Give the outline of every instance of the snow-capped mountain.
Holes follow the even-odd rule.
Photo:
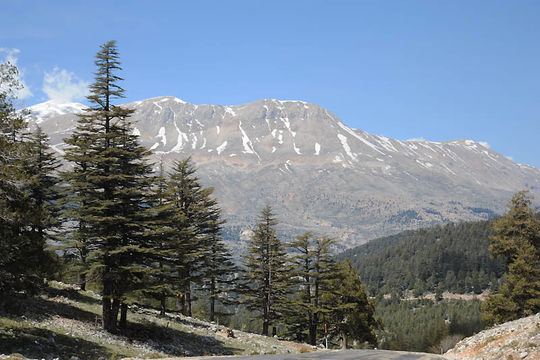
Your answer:
[[[68,114],[78,114],[82,112],[85,107],[83,104],[77,103],[68,103],[64,104],[60,103],[50,100],[42,103],[37,104],[27,108],[30,113],[29,118],[34,122],[38,124],[51,117]]]
[[[482,144],[469,140],[434,142],[419,140],[400,141],[350,128],[329,111],[317,105],[298,101],[263,100],[236,106],[194,105],[173,97],[157,97],[124,105],[134,110],[135,131],[140,137],[142,144],[153,150],[155,159],[161,158],[168,164],[175,160],[191,156],[199,168],[199,176],[206,185],[214,186],[228,222],[227,233],[232,238],[253,225],[261,208],[267,203],[273,206],[281,222],[281,228],[285,235],[297,235],[308,230],[340,239],[344,247],[356,245],[373,237],[442,222],[485,218],[494,213],[503,212],[512,193],[527,188],[540,199],[540,170],[530,166],[518,164]],[[63,140],[76,125],[76,116],[70,113],[82,112],[82,104],[53,105],[45,103],[32,106],[31,124],[37,123],[50,135],[53,148],[62,155]]]

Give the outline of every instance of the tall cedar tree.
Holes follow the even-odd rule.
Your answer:
[[[209,312],[209,321],[215,321],[216,311],[216,305],[218,301],[225,305],[231,305],[235,302],[231,300],[235,291],[235,273],[239,270],[232,260],[232,255],[225,245],[221,236],[221,227],[224,221],[220,220],[221,210],[214,207],[208,217],[208,221],[206,226],[208,239],[208,247],[204,259],[204,272],[202,284],[202,290],[208,292]]]
[[[509,205],[509,211],[501,217],[495,220],[493,224],[493,234],[490,238],[491,242],[490,251],[492,256],[504,256],[507,260],[509,271],[504,283],[499,289],[499,294],[490,294],[482,306],[484,320],[491,324],[504,322],[535,314],[540,311],[540,221],[532,206],[532,198],[527,191],[521,191],[514,195]]]
[[[332,311],[328,313],[325,317],[328,327],[329,336],[340,339],[342,349],[347,349],[350,339],[360,342],[366,342],[373,346],[377,344],[375,330],[379,328],[379,324],[374,318],[375,305],[367,296],[363,285],[358,275],[349,261],[337,264],[339,276],[333,282],[333,287],[332,291],[325,295],[325,302],[333,304]]]
[[[37,235],[36,230],[40,227],[44,233],[48,226],[44,223],[39,223],[38,218],[43,219],[48,215],[44,213],[42,218],[38,216],[39,211],[34,208],[35,203],[30,193],[34,185],[39,186],[26,167],[28,163],[36,164],[31,160],[31,150],[33,146],[24,140],[26,125],[23,119],[23,114],[16,112],[13,104],[16,92],[23,87],[17,80],[18,69],[9,63],[0,64],[0,292],[4,295],[0,296],[0,310],[4,307],[14,293],[22,291],[28,294],[34,294],[43,283],[46,267],[51,264],[52,256],[45,249],[45,236],[41,237]]]
[[[244,302],[249,310],[259,312],[262,319],[262,334],[268,336],[270,325],[280,318],[287,300],[286,296],[290,290],[291,271],[287,263],[287,254],[281,241],[276,235],[275,227],[277,222],[270,206],[268,205],[263,208],[259,217],[259,222],[247,247],[247,252],[243,257],[243,263],[245,270],[242,276],[243,286],[241,293]]]
[[[123,98],[124,91],[117,83],[123,79],[114,74],[121,69],[116,45],[114,40],[102,45],[96,57],[97,70],[94,83],[90,85],[90,94],[87,98],[91,105],[79,118],[77,129],[66,142],[70,146],[66,151],[66,160],[72,162],[74,169],[65,174],[72,187],[73,196],[70,216],[79,224],[75,229],[76,238],[92,260],[91,272],[99,275],[103,296],[103,323],[106,330],[116,333],[118,326],[118,313],[122,306],[120,326],[125,327],[127,307],[124,301],[127,293],[135,288],[142,271],[140,264],[144,251],[142,247],[146,204],[145,199],[150,168],[146,162],[148,151],[138,144],[138,137],[133,134],[132,125],[128,118],[133,111],[112,104],[113,100]]]
[[[168,196],[168,183],[165,175],[163,161],[159,164],[159,173],[154,177],[152,186],[150,190],[147,220],[147,229],[145,233],[145,242],[144,247],[149,251],[145,258],[146,266],[151,271],[147,272],[144,280],[145,284],[142,291],[145,296],[152,298],[158,301],[161,315],[166,315],[166,299],[175,295],[175,285],[181,281],[179,274],[178,267],[181,262],[177,259],[182,256],[178,251],[177,241],[179,232],[174,226],[173,220],[178,213],[175,211],[173,203]]]
[[[69,241],[69,247],[74,250],[76,256],[80,262],[79,283],[82,290],[86,290],[87,278],[89,267],[89,258],[90,252],[97,249],[91,237],[92,233],[89,220],[92,216],[89,206],[95,187],[90,181],[90,176],[93,171],[93,158],[96,154],[96,149],[93,148],[93,142],[96,135],[100,131],[96,120],[89,116],[79,116],[77,125],[71,137],[63,140],[67,145],[64,158],[73,165],[72,171],[66,171],[61,173],[64,182],[70,185],[66,191],[63,200],[63,208],[65,217],[75,224],[73,229],[68,229],[69,235],[65,236]]]
[[[176,231],[173,241],[176,253],[175,260],[180,280],[178,287],[177,298],[178,310],[188,316],[192,316],[192,284],[201,282],[205,275],[206,256],[209,251],[215,226],[220,224],[219,220],[220,212],[216,201],[212,198],[213,188],[204,188],[195,174],[196,170],[190,158],[175,162],[169,175],[168,188],[166,196],[171,203],[175,213],[172,218],[172,226]]]
[[[23,164],[28,177],[28,182],[26,186],[27,195],[32,204],[32,208],[29,212],[28,217],[30,221],[31,230],[35,237],[44,244],[48,240],[56,240],[55,234],[58,230],[61,224],[59,218],[61,209],[59,204],[60,196],[59,178],[55,174],[60,165],[60,161],[55,156],[48,144],[48,137],[39,126],[36,131],[30,135],[29,140],[26,144],[28,148],[28,156]]]
[[[322,301],[323,295],[330,290],[330,283],[337,277],[335,261],[329,249],[336,241],[326,237],[319,238],[308,232],[297,237],[290,245],[294,252],[291,259],[294,268],[294,272],[299,290],[292,300],[288,311],[287,322],[290,330],[298,341],[306,341],[313,345],[316,344],[318,331],[322,333],[321,322],[323,315],[329,312],[334,304],[326,304]],[[307,339],[304,333],[307,328]]]

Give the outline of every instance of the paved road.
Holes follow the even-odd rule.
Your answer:
[[[196,359],[227,360],[246,360],[250,359],[257,360],[298,360],[296,359],[315,360],[445,360],[442,356],[432,354],[418,353],[402,352],[379,350],[346,350],[344,351],[319,351],[310,353],[298,354],[259,355],[257,356],[241,356],[209,357],[201,357]]]

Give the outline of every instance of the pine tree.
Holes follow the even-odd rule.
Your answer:
[[[333,304],[324,304],[322,300],[325,293],[329,291],[330,282],[337,276],[334,260],[329,249],[335,242],[334,240],[326,237],[319,238],[308,232],[303,235],[297,236],[290,246],[294,251],[292,262],[295,270],[294,274],[298,280],[299,291],[291,303],[288,313],[288,323],[292,323],[291,330],[296,336],[298,340],[306,341],[315,346],[317,339],[317,332],[321,325],[321,320],[323,315],[329,312]],[[306,328],[308,331],[306,340],[302,335]]]
[[[82,246],[93,261],[91,271],[99,276],[103,297],[103,323],[106,330],[113,332],[117,331],[119,311],[122,307],[120,326],[125,327],[127,308],[125,302],[127,294],[138,287],[137,283],[142,276],[141,257],[144,251],[142,246],[146,211],[146,193],[150,168],[145,160],[149,152],[139,145],[137,136],[133,134],[132,125],[128,117],[134,111],[113,105],[113,101],[123,97],[124,91],[117,83],[123,79],[114,74],[121,69],[115,41],[110,41],[102,46],[96,57],[96,66],[95,81],[90,87],[90,94],[87,98],[91,105],[79,118],[77,129],[66,143],[71,146],[66,150],[66,160],[73,162],[73,170],[65,174],[71,185],[74,193],[71,216],[78,222],[77,239],[84,242]]]
[[[53,274],[57,266],[56,258],[47,249],[47,241],[56,241],[61,222],[59,218],[61,209],[59,202],[61,198],[59,180],[56,173],[60,163],[53,152],[49,147],[47,135],[38,127],[34,133],[30,134],[25,142],[26,151],[27,155],[23,162],[23,171],[25,172],[26,182],[24,186],[25,200],[27,207],[25,213],[28,230],[27,236],[32,238],[32,250],[28,249],[33,256],[26,256],[26,262],[29,267],[36,269],[44,276]]]
[[[540,311],[540,221],[531,206],[532,198],[527,191],[521,191],[513,196],[507,213],[493,222],[493,234],[490,238],[491,242],[490,251],[492,256],[504,256],[507,260],[509,271],[504,283],[500,286],[498,294],[490,294],[482,306],[483,318],[488,323],[499,323],[534,314]]]
[[[145,255],[146,265],[149,270],[146,274],[145,281],[142,291],[145,295],[157,300],[160,305],[160,315],[166,315],[166,299],[175,295],[176,285],[182,281],[179,275],[179,267],[181,263],[178,259],[182,255],[178,252],[177,239],[178,232],[174,225],[173,221],[176,212],[172,202],[168,197],[168,181],[165,175],[163,161],[161,161],[159,167],[159,173],[154,177],[149,197],[149,203],[147,219],[147,230],[145,234],[145,240],[144,248],[149,250]]]
[[[32,203],[31,214],[29,215],[32,231],[44,244],[46,240],[56,240],[54,234],[59,228],[61,224],[59,219],[60,209],[59,200],[61,199],[59,183],[59,179],[56,175],[57,170],[60,166],[60,162],[48,146],[48,137],[39,126],[30,137],[26,144],[28,148],[28,156],[24,164],[24,168],[28,178],[26,189],[29,199]]]
[[[202,290],[208,292],[209,310],[209,320],[214,322],[216,313],[216,304],[218,301],[226,305],[232,305],[235,301],[231,301],[232,295],[235,291],[235,273],[239,270],[232,260],[232,256],[221,238],[221,227],[224,222],[220,220],[221,211],[216,208],[212,208],[209,214],[207,226],[208,247],[204,256]]]
[[[348,260],[343,263],[337,263],[339,275],[333,282],[333,289],[325,299],[326,302],[334,304],[331,312],[325,317],[329,325],[329,331],[330,335],[339,338],[343,349],[347,348],[350,338],[359,342],[366,342],[374,346],[377,344],[375,330],[380,326],[374,318],[374,303],[368,299],[364,287],[359,278],[356,272]]]
[[[45,249],[46,231],[52,228],[50,203],[51,199],[49,190],[53,187],[48,184],[51,169],[44,165],[47,162],[35,157],[37,148],[44,154],[46,146],[43,142],[37,147],[34,141],[28,142],[25,136],[26,125],[23,118],[23,113],[16,112],[13,105],[14,94],[22,86],[17,80],[17,67],[7,63],[0,65],[0,291],[3,295],[0,299],[0,309],[11,298],[12,293],[24,291],[27,295],[36,293],[43,284],[43,280],[54,261],[53,255]],[[40,170],[36,169],[37,163],[44,168]]]
[[[241,290],[243,301],[249,310],[259,312],[262,319],[262,334],[268,336],[270,325],[280,318],[283,308],[287,301],[286,296],[290,290],[291,271],[287,263],[287,255],[281,240],[277,237],[275,228],[277,222],[270,206],[268,205],[263,208],[259,217],[259,222],[247,247],[247,252],[243,257],[243,263],[245,270],[242,276],[244,286]]]
[[[192,316],[192,284],[200,282],[204,275],[205,260],[212,238],[211,234],[214,230],[215,226],[219,226],[219,211],[216,200],[211,198],[213,188],[204,188],[195,174],[196,170],[190,158],[175,162],[169,176],[167,196],[174,210],[174,215],[172,219],[172,225],[176,230],[175,239],[176,255],[175,259],[180,279],[178,298],[178,310],[187,316]]]
[[[35,289],[36,280],[33,276],[33,269],[24,263],[24,252],[27,247],[28,241],[25,232],[25,225],[24,210],[26,206],[23,187],[27,181],[23,169],[22,162],[26,155],[25,148],[22,142],[22,137],[25,126],[22,116],[16,112],[13,104],[15,92],[22,87],[17,80],[17,68],[9,63],[0,64],[0,237],[0,291],[8,296],[2,296],[0,307],[9,298],[9,294],[14,291],[27,290],[31,291]]]
[[[94,138],[99,131],[97,123],[93,117],[85,116],[80,116],[75,130],[69,138],[63,139],[67,146],[64,157],[73,166],[72,170],[61,173],[64,182],[70,185],[66,190],[63,200],[63,208],[65,217],[75,224],[73,228],[68,230],[69,247],[74,250],[80,264],[79,283],[82,290],[86,290],[87,276],[89,269],[89,253],[97,248],[93,244],[90,226],[92,214],[88,206],[93,195],[94,187],[90,180],[90,175],[93,170],[93,156],[97,150],[93,148]]]

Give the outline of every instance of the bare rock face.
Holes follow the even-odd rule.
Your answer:
[[[287,238],[309,231],[337,238],[341,248],[354,246],[373,238],[404,230],[452,221],[484,219],[496,213],[502,213],[513,193],[528,188],[540,201],[540,170],[530,166],[518,164],[483,145],[469,140],[457,140],[445,142],[401,141],[371,134],[347,126],[331,112],[317,105],[296,101],[263,100],[238,106],[194,105],[173,97],[159,97],[124,105],[136,110],[132,118],[143,145],[153,150],[153,161],[162,159],[168,167],[176,160],[191,156],[199,169],[198,175],[205,185],[215,187],[215,194],[222,206],[227,223],[224,235],[233,241],[232,246],[241,246],[247,229],[253,227],[260,209],[267,203],[272,205],[279,219],[281,235]],[[50,137],[53,149],[62,155],[64,146],[63,139],[75,128],[77,117],[72,113],[83,111],[80,104],[57,105],[46,103],[30,107],[29,125],[39,124]]]
[[[532,316],[509,322],[503,324],[481,332],[473,336],[460,341],[453,349],[444,354],[445,358],[460,360],[474,360],[478,359],[489,360],[497,360],[501,359],[514,360],[535,360],[540,359],[540,313]]]

